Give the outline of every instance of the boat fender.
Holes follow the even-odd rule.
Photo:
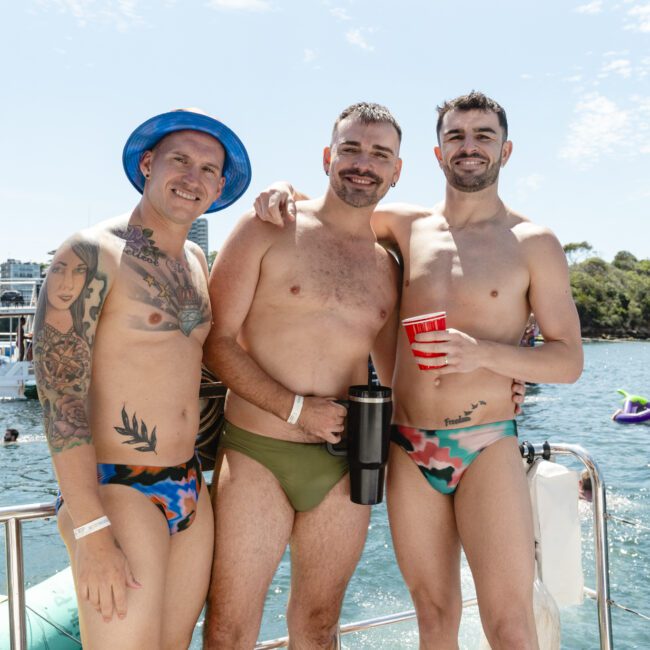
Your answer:
[[[535,553],[538,572],[541,580],[560,607],[582,603],[584,598],[584,580],[582,566],[581,530],[578,507],[578,472],[569,469],[559,463],[538,459],[528,468],[527,477],[532,504],[535,541]]]

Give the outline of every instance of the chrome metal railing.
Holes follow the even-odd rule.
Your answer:
[[[585,588],[585,594],[597,602],[599,633],[601,650],[613,650],[613,641],[611,620],[607,523],[605,484],[597,464],[590,454],[582,446],[569,444],[554,444],[534,445],[527,442],[521,454],[531,460],[538,457],[561,456],[573,456],[584,464],[591,476],[595,558],[596,590]],[[27,650],[26,637],[24,573],[21,524],[26,520],[50,517],[54,515],[54,503],[44,503],[0,508],[0,523],[5,524],[8,597],[10,624],[10,638],[12,650]],[[415,612],[411,610],[403,612],[342,625],[339,630],[342,635],[405,621],[415,620]],[[255,650],[269,650],[288,646],[288,637],[258,643]],[[464,607],[476,605],[476,599],[470,599],[463,602]]]

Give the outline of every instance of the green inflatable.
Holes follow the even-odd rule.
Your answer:
[[[69,650],[81,648],[76,596],[70,568],[69,567],[27,590],[25,595],[26,601],[26,631],[27,649],[32,650]],[[0,650],[10,650],[9,610],[7,600],[0,604]]]

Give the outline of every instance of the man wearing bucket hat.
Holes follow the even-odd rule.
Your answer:
[[[187,648],[207,590],[212,554],[213,523],[209,499],[193,449],[199,422],[198,400],[203,342],[209,332],[211,317],[207,286],[207,263],[198,246],[186,240],[191,225],[202,213],[219,211],[236,201],[246,189],[252,176],[248,156],[239,138],[223,123],[195,110],[179,110],[158,115],[144,122],[131,134],[124,149],[123,162],[127,177],[143,197],[130,215],[107,221],[74,235],[57,249],[41,293],[34,330],[34,359],[47,436],[60,489],[57,523],[69,551],[77,593],[83,646],[91,648]]]

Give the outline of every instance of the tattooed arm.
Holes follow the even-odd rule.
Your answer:
[[[96,470],[97,461],[87,414],[93,343],[98,321],[110,284],[110,273],[97,241],[77,235],[63,244],[56,252],[39,298],[34,327],[34,363],[39,395],[43,409],[45,430],[61,492],[74,528],[106,515],[100,499]],[[68,547],[75,555],[73,563],[80,596],[88,598],[105,619],[111,619],[114,601],[118,616],[126,614],[126,598],[125,585],[136,586],[126,559],[118,547],[110,526],[80,539]]]

